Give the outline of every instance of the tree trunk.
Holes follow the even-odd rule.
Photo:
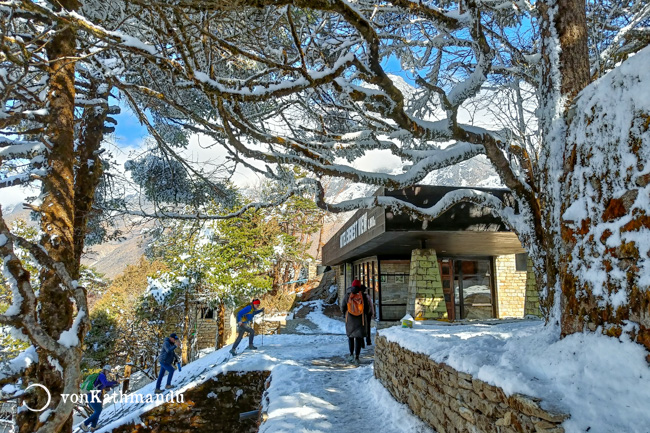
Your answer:
[[[565,162],[566,150],[566,128],[565,117],[573,97],[588,84],[589,76],[586,17],[584,0],[547,0],[539,3],[542,43],[542,77],[540,93],[541,107],[540,125],[543,133],[543,144],[540,155],[540,172],[542,176],[539,192],[540,207],[543,213],[542,218],[545,229],[541,257],[534,261],[538,285],[542,288],[541,304],[545,317],[557,325],[562,321],[560,303],[565,303],[565,299],[560,296],[562,292],[560,281],[564,280],[561,275],[566,269],[566,249],[561,239],[562,187],[566,171]]]
[[[74,208],[75,161],[74,142],[75,75],[76,31],[69,27],[58,31],[46,48],[49,63],[49,91],[48,96],[49,122],[46,135],[50,147],[45,165],[49,174],[42,179],[42,190],[43,198],[40,215],[41,230],[44,234],[41,239],[41,244],[54,261],[63,264],[73,279],[79,276],[79,260],[75,257]],[[61,288],[61,281],[52,269],[43,266],[40,272],[39,305],[38,320],[43,330],[56,341],[62,333],[71,327],[75,312],[75,306],[69,293]],[[52,397],[51,408],[60,402],[66,378],[51,365],[48,356],[54,357],[59,362],[63,361],[42,348],[37,348],[39,359],[35,366],[25,372],[27,383],[39,383],[48,388]],[[33,433],[44,425],[39,419],[40,412],[20,411],[17,420],[20,432]],[[67,421],[48,423],[47,432],[72,431],[72,418],[68,412]],[[37,392],[24,398],[30,407],[37,408],[43,407],[47,398],[44,392]],[[60,5],[69,10],[78,9],[78,3],[73,0],[63,0]],[[72,349],[77,357],[77,377],[72,379],[79,383],[78,370],[81,354],[81,346]],[[64,367],[64,375],[70,372]]]
[[[74,197],[74,254],[76,261],[76,268],[80,268],[80,263],[85,244],[88,222],[92,215],[95,194],[100,183],[103,172],[99,149],[100,150],[104,134],[105,123],[109,110],[107,103],[102,107],[92,107],[85,109],[80,130],[81,134],[77,151],[77,167]],[[88,95],[88,99],[104,98],[107,102],[109,93],[106,89],[101,95],[98,90],[99,84],[91,79],[91,88]],[[79,275],[72,275],[75,279]]]
[[[216,349],[219,349],[225,346],[225,342],[226,338],[225,333],[225,305],[221,302],[218,304],[217,311],[218,329],[217,334]]]
[[[576,99],[577,95],[590,84],[585,6],[584,0],[551,0],[540,4],[542,19],[542,126],[544,140],[540,163],[544,175],[541,200],[547,229],[545,240],[545,268],[538,272],[538,283],[549,287],[543,301],[549,317],[560,326],[562,336],[587,330],[600,332],[617,337],[623,333],[628,320],[638,325],[628,333],[650,351],[650,295],[640,282],[644,259],[634,233],[650,229],[650,219],[645,208],[636,201],[637,196],[646,193],[650,177],[641,173],[648,163],[650,127],[650,113],[640,112],[628,113],[629,125],[616,119],[617,111],[598,103],[581,106],[579,100],[591,94],[588,89]],[[604,90],[633,99],[635,94],[617,91],[611,84],[603,84]],[[615,127],[622,128],[612,133],[608,132]],[[626,111],[635,111],[633,104]],[[574,113],[569,109],[578,106]]]
[[[191,329],[189,325],[190,319],[190,294],[188,289],[185,290],[184,303],[183,325],[182,332],[182,350],[181,348],[182,356],[181,354],[183,364],[187,364],[189,357],[188,358],[189,350],[189,329]]]

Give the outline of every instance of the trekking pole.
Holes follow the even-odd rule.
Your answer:
[[[262,316],[262,346],[264,346],[264,341],[263,343],[264,338],[265,328],[265,311],[263,311]]]
[[[123,398],[124,394],[124,383],[126,379],[123,379],[120,384],[120,399],[121,409],[122,413],[124,413],[125,403]]]

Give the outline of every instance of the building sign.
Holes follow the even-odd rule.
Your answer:
[[[376,225],[375,216],[369,217],[368,216],[367,212],[358,219],[347,229],[340,235],[340,248],[342,248],[374,226]]]

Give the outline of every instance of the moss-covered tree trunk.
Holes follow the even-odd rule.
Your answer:
[[[48,151],[44,163],[46,174],[42,179],[42,203],[39,210],[42,235],[40,243],[47,256],[37,258],[41,264],[37,302],[33,315],[35,323],[27,328],[36,345],[38,362],[24,372],[25,383],[45,385],[51,397],[49,417],[42,416],[43,412],[20,411],[17,421],[20,432],[68,432],[72,430],[72,403],[61,401],[61,393],[77,393],[80,380],[80,366],[83,348],[83,338],[90,327],[85,291],[75,287],[75,280],[79,279],[81,258],[84,248],[88,222],[92,215],[96,189],[103,173],[99,150],[104,136],[106,119],[110,110],[107,103],[108,89],[88,77],[87,96],[91,99],[104,99],[105,103],[84,108],[79,125],[75,123],[75,83],[78,77],[75,69],[76,43],[76,30],[70,26],[58,30],[46,47],[46,52],[49,60],[48,121],[46,132]],[[42,408],[47,400],[45,393],[39,391],[25,395],[25,403],[34,408]],[[74,11],[80,6],[76,0],[67,0],[59,3],[58,7]],[[62,333],[71,329],[74,321],[76,325],[74,335],[61,339]]]
[[[647,173],[650,151],[650,113],[635,109],[634,92],[630,88],[638,77],[627,80],[621,74],[636,73],[615,71],[610,81],[602,82],[600,91],[611,95],[603,101],[594,96],[599,92],[589,85],[589,64],[584,0],[549,0],[541,3],[543,47],[542,52],[542,124],[544,139],[540,163],[543,176],[540,199],[544,213],[545,226],[544,265],[538,272],[538,282],[548,288],[543,301],[549,318],[559,324],[563,336],[586,330],[599,331],[614,336],[620,336],[629,320],[637,325],[627,328],[630,334],[650,351],[650,296],[640,282],[643,270],[639,263],[644,259],[639,234],[650,228],[647,206],[636,198],[648,194],[649,177]],[[611,105],[613,101],[623,105],[628,118],[621,120]]]
[[[48,106],[49,123],[47,127],[48,153],[45,164],[47,175],[42,178],[42,200],[40,216],[41,229],[44,234],[40,242],[52,261],[63,264],[72,278],[79,276],[79,263],[75,253],[75,197],[74,193],[75,177],[74,167],[75,157],[75,135],[74,130],[76,33],[73,28],[60,28],[46,48],[47,55],[50,61],[48,70],[49,80]],[[61,288],[61,280],[51,267],[42,267],[40,274],[39,310],[36,318],[44,332],[55,340],[59,339],[62,332],[70,328],[74,318],[75,308],[69,293]],[[65,379],[48,358],[56,355],[38,346],[39,362],[25,372],[29,383],[38,383],[47,387],[52,397],[51,408],[58,404],[64,391]],[[18,415],[19,432],[32,433],[43,427],[39,412],[21,411]],[[50,422],[44,430],[54,432],[72,430],[72,417],[68,416],[64,421]],[[42,391],[27,395],[25,401],[33,408],[42,408],[46,402],[47,396]],[[73,0],[63,0],[59,5],[69,10],[78,9],[78,3]],[[81,357],[81,346],[69,348],[76,356],[78,364]],[[78,381],[78,365],[71,370],[66,369],[64,374],[76,370],[77,377],[72,379]]]

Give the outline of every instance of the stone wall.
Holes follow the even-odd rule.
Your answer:
[[[345,294],[346,289],[351,285],[352,279],[352,273],[351,275],[352,266],[347,266],[344,264],[335,267],[336,269],[336,282],[338,290],[338,299],[342,300]],[[346,283],[346,271],[347,273],[347,286]]]
[[[258,419],[239,420],[239,414],[241,413],[260,409],[266,381],[270,373],[266,371],[242,372],[230,372],[219,375],[181,394],[184,398],[182,403],[171,402],[160,405],[140,416],[140,424],[127,424],[114,429],[112,433],[163,433],[186,432],[209,433],[213,432],[232,433],[250,433],[258,431]]]
[[[216,319],[212,318],[213,319],[197,319],[196,329],[197,339],[197,350],[200,350],[213,347],[214,349],[216,341],[216,337],[218,326]]]
[[[531,315],[541,317],[542,315],[540,307],[539,292],[536,283],[533,267],[532,261],[529,257],[527,265],[526,293],[525,300],[525,305],[524,312],[526,316]]]
[[[495,257],[495,272],[498,304],[497,308],[498,314],[498,318],[504,318],[511,317],[520,318],[524,317],[524,311],[527,277],[527,272],[523,271],[516,271],[515,254]]]
[[[334,267],[336,273],[335,280],[335,284],[337,285],[338,297],[339,300],[342,300],[345,292],[345,286],[344,288],[345,283],[344,272],[344,265],[340,265]]]
[[[376,341],[374,370],[376,376],[393,396],[397,400],[408,405],[414,413],[439,433],[487,432],[492,433],[564,433],[561,423],[569,416],[545,410],[540,407],[540,400],[519,394],[508,396],[501,389],[474,378],[468,374],[457,371],[447,365],[436,363],[427,356],[409,351],[379,335]]]
[[[435,249],[416,249],[412,251],[408,289],[407,308],[407,312],[411,314],[417,319],[447,319],[448,317],[442,286],[436,253]]]
[[[212,319],[197,319],[196,329],[197,337],[197,350],[215,347],[218,329],[218,323],[216,317]],[[225,345],[230,344],[234,342],[237,334],[236,329],[236,319],[232,310],[226,308],[225,321]],[[215,311],[215,317],[218,312]]]

